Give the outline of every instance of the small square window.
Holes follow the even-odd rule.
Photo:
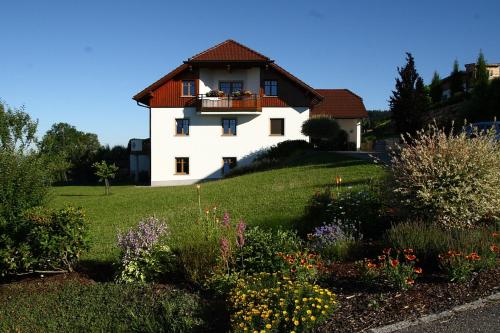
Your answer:
[[[237,161],[236,157],[223,157],[223,163],[222,174],[226,174],[237,165]]]
[[[177,157],[175,158],[176,162],[176,174],[183,175],[188,175],[189,173],[189,158],[185,157]]]
[[[275,119],[270,119],[270,134],[273,135],[278,135],[283,136],[284,134],[284,119],[282,118],[273,118]]]
[[[267,96],[277,96],[277,81],[275,80],[265,80],[264,83],[264,95]]]
[[[237,132],[237,120],[235,119],[222,119],[223,136],[224,135],[226,135],[231,136],[231,135],[235,136]]]
[[[190,123],[189,119],[176,119],[176,135],[183,136],[188,136],[189,134],[189,127]]]
[[[182,83],[182,96],[195,96],[195,81],[193,80],[183,80]]]

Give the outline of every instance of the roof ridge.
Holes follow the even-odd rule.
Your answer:
[[[254,50],[247,46],[240,43],[235,40],[231,39],[228,39],[224,41],[215,45],[188,58],[188,62],[193,60],[217,48],[229,43],[233,43],[242,48],[260,57],[264,58],[264,60],[270,61],[272,60],[268,57]]]
[[[315,88],[315,90],[320,91],[346,91],[351,94],[357,97],[361,100],[363,100],[363,98],[349,89],[345,88]]]

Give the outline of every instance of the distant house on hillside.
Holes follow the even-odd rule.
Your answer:
[[[307,139],[301,132],[302,123],[312,115],[326,115],[337,119],[341,128],[347,131],[353,146],[360,149],[361,119],[368,116],[360,97],[346,89],[314,89],[278,65],[271,59],[233,40],[227,40],[188,59],[175,69],[137,94],[132,98],[140,105],[148,108],[150,116],[150,138],[151,142],[150,163],[151,185],[169,185],[194,183],[206,179],[220,178],[233,167],[251,162],[258,152],[284,140]]]
[[[476,77],[476,63],[470,64],[465,64],[465,71],[461,71],[459,72],[462,78],[464,92],[470,92],[472,89],[474,81]],[[451,75],[442,79],[441,83],[443,94],[443,98],[444,100],[448,99],[452,97],[451,88]],[[500,77],[500,63],[495,63],[493,64],[488,64],[486,65],[490,81],[491,80]]]

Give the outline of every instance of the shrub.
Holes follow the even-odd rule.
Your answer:
[[[69,207],[58,210],[52,210],[39,207],[35,207],[25,212],[15,225],[7,225],[8,234],[3,234],[0,238],[0,269],[2,276],[16,273],[43,270],[63,270],[72,271],[74,265],[83,251],[87,250],[89,246],[87,226],[82,209]]]
[[[324,225],[320,227],[316,227],[311,234],[308,235],[309,245],[312,249],[319,252],[323,258],[333,261],[336,260],[344,260],[351,256],[351,250],[355,247],[356,243],[351,235],[345,233],[339,225],[335,224],[330,224],[328,225]]]
[[[225,177],[232,177],[254,172],[267,170],[284,165],[289,159],[296,155],[312,149],[312,145],[304,140],[286,140],[270,147],[266,150],[258,155],[252,163],[234,168]]]
[[[333,119],[329,117],[315,117],[307,120],[303,123],[302,128],[302,134],[311,138],[311,141],[317,143],[320,147],[329,146],[339,134],[341,130],[337,122]]]
[[[312,147],[310,143],[304,140],[287,140],[279,143],[271,147],[257,157],[256,160],[272,160],[280,162],[287,158],[288,158],[297,153],[300,153],[308,150],[312,150]]]
[[[137,282],[144,283],[154,281],[168,273],[172,272],[175,258],[170,248],[167,244],[168,230],[166,223],[154,217],[150,217],[140,221],[138,225],[127,232],[118,235],[118,246],[121,250],[120,267],[117,279],[120,282]]]
[[[358,267],[360,268],[360,274],[365,281],[376,281],[387,285],[396,289],[405,290],[413,286],[418,275],[422,273],[422,269],[414,266],[417,258],[412,249],[406,249],[402,251],[398,250],[393,251],[389,248],[384,250],[384,254],[378,257],[378,260],[369,259],[365,259],[363,263],[358,263]]]
[[[419,131],[409,142],[405,141],[392,155],[391,162],[391,181],[392,191],[396,194],[397,203],[412,217],[423,218],[447,227],[469,228],[476,225],[480,220],[492,218],[500,213],[500,143],[495,140],[493,131],[479,133],[475,133],[474,137],[470,137],[463,131],[458,134],[452,132],[448,134],[434,126],[430,126],[427,132]]]
[[[21,331],[26,332],[194,332],[207,332],[204,310],[204,301],[197,295],[181,290],[164,289],[128,284],[100,283],[81,284],[73,281],[53,284],[46,284],[38,282],[36,287],[31,288],[23,284],[5,286],[11,291],[4,294],[0,292],[0,331],[5,332]],[[40,284],[44,287],[43,292],[39,292]]]
[[[451,250],[463,253],[477,252],[485,259],[480,262],[486,266],[492,266],[488,261],[491,245],[500,246],[500,241],[496,238],[492,237],[492,233],[496,231],[495,227],[484,227],[465,230],[459,229],[448,229],[441,226],[427,223],[420,221],[406,221],[395,225],[388,230],[386,234],[387,243],[396,248],[410,248],[415,250],[416,255],[424,261],[426,265],[436,267],[438,264],[438,256]]]
[[[330,318],[336,307],[335,295],[331,291],[305,281],[292,280],[280,273],[267,273],[261,272],[238,280],[237,285],[232,291],[229,298],[229,304],[231,315],[231,327],[234,332],[254,331],[261,332],[301,332],[313,330]]]
[[[284,268],[284,264],[280,257],[277,256],[278,253],[290,253],[297,252],[301,249],[302,241],[294,232],[285,230],[268,231],[258,227],[247,228],[244,235],[245,237],[245,243],[243,247],[237,249],[235,254],[236,260],[236,270],[243,271],[247,273],[266,272],[276,272]]]
[[[378,238],[384,231],[387,227],[387,222],[383,219],[381,214],[382,204],[378,194],[372,189],[368,189],[359,191],[333,191],[328,187],[322,192],[316,192],[311,199],[306,209],[305,216],[296,226],[300,235],[305,236],[310,233],[316,228],[326,224],[339,226],[342,231],[357,240],[363,238]]]

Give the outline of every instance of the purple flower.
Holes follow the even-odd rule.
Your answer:
[[[151,251],[161,237],[167,235],[168,233],[167,225],[156,217],[148,217],[147,219],[141,220],[137,226],[128,230],[127,232],[118,234],[118,246],[122,252],[122,260],[124,264],[126,264],[138,257],[140,257],[142,253]]]
[[[229,242],[227,238],[223,237],[220,241],[220,247],[221,255],[224,261],[226,262],[229,257],[230,251],[230,246]]]
[[[246,228],[246,224],[242,221],[244,220],[240,220],[236,227],[236,239],[237,245],[241,248],[243,247],[245,242],[244,233]]]
[[[312,240],[312,244],[315,249],[319,250],[327,246],[333,245],[337,241],[349,240],[353,238],[344,232],[339,224],[329,224],[315,228],[313,233],[308,236]]]

